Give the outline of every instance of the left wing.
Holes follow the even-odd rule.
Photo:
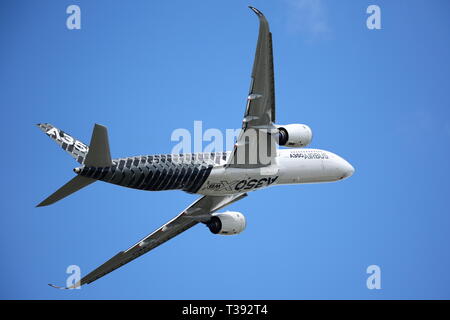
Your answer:
[[[247,193],[227,196],[203,196],[197,200],[176,217],[128,249],[119,253],[84,277],[79,281],[73,285],[67,288],[54,286],[50,284],[50,286],[61,289],[73,289],[85,284],[88,284],[98,279],[142,255],[155,248],[195,225],[199,222],[206,222],[211,218],[211,214],[224,207],[245,197]]]

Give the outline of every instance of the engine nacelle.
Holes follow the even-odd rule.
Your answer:
[[[238,212],[234,212],[228,211],[230,212],[218,213],[213,214],[211,220],[206,223],[210,231],[214,234],[229,235],[233,235],[241,233],[245,229],[246,225],[246,221],[245,217],[242,213]]]
[[[302,124],[290,124],[288,125],[276,125],[279,132],[279,145],[292,148],[305,147],[311,143],[313,135],[311,130],[309,126]]]

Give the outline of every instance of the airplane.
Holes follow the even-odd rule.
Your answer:
[[[217,212],[227,206],[244,198],[251,192],[271,186],[339,181],[349,177],[355,172],[351,164],[338,155],[326,150],[306,148],[312,140],[312,130],[307,125],[299,124],[279,125],[275,123],[275,97],[272,37],[268,22],[262,12],[250,6],[259,19],[259,32],[251,79],[251,83],[241,130],[232,151],[207,153],[167,154],[140,156],[112,159],[109,146],[107,127],[95,123],[89,146],[50,124],[44,123],[38,124],[39,128],[49,136],[76,160],[81,165],[74,169],[76,176],[36,206],[40,207],[50,205],[97,181],[102,181],[130,188],[149,191],[180,190],[201,196],[174,218],[129,248],[119,253],[69,287],[50,286],[62,289],[72,289],[91,283],[162,244],[199,223],[205,224],[213,234],[226,235],[240,234],[246,228],[246,219],[242,213],[234,211]],[[287,147],[286,149],[278,149],[277,145]]]

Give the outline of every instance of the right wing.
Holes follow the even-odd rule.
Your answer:
[[[142,255],[155,248],[195,225],[199,222],[206,222],[211,218],[211,214],[224,207],[245,197],[247,193],[227,196],[203,196],[197,200],[176,217],[128,249],[120,252],[100,266],[85,276],[79,281],[73,285],[66,288],[49,285],[53,287],[63,289],[73,289],[85,284],[88,284],[98,279]]]
[[[241,131],[227,165],[229,167],[250,168],[271,166],[276,156],[276,134],[278,131],[274,125],[275,119],[275,97],[272,35],[270,31],[268,22],[262,13],[257,8],[249,7],[258,17],[260,22],[258,39],[251,78],[251,83]]]

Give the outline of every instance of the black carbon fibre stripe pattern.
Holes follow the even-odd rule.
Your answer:
[[[88,152],[89,147],[80,141],[71,136],[66,132],[57,128],[50,124],[46,123],[41,123],[36,125],[58,144],[64,150],[72,156],[75,160],[81,164],[83,164],[85,158]]]
[[[126,158],[113,160],[113,166],[108,168],[83,167],[80,173],[80,175],[131,188],[154,191],[180,189],[190,193],[195,193],[204,183],[208,177],[214,165],[215,159],[222,156],[222,153],[216,154],[212,153],[209,159],[205,160],[205,155],[201,154],[177,155],[176,157],[171,155],[156,155]],[[178,161],[180,159],[185,161]]]

